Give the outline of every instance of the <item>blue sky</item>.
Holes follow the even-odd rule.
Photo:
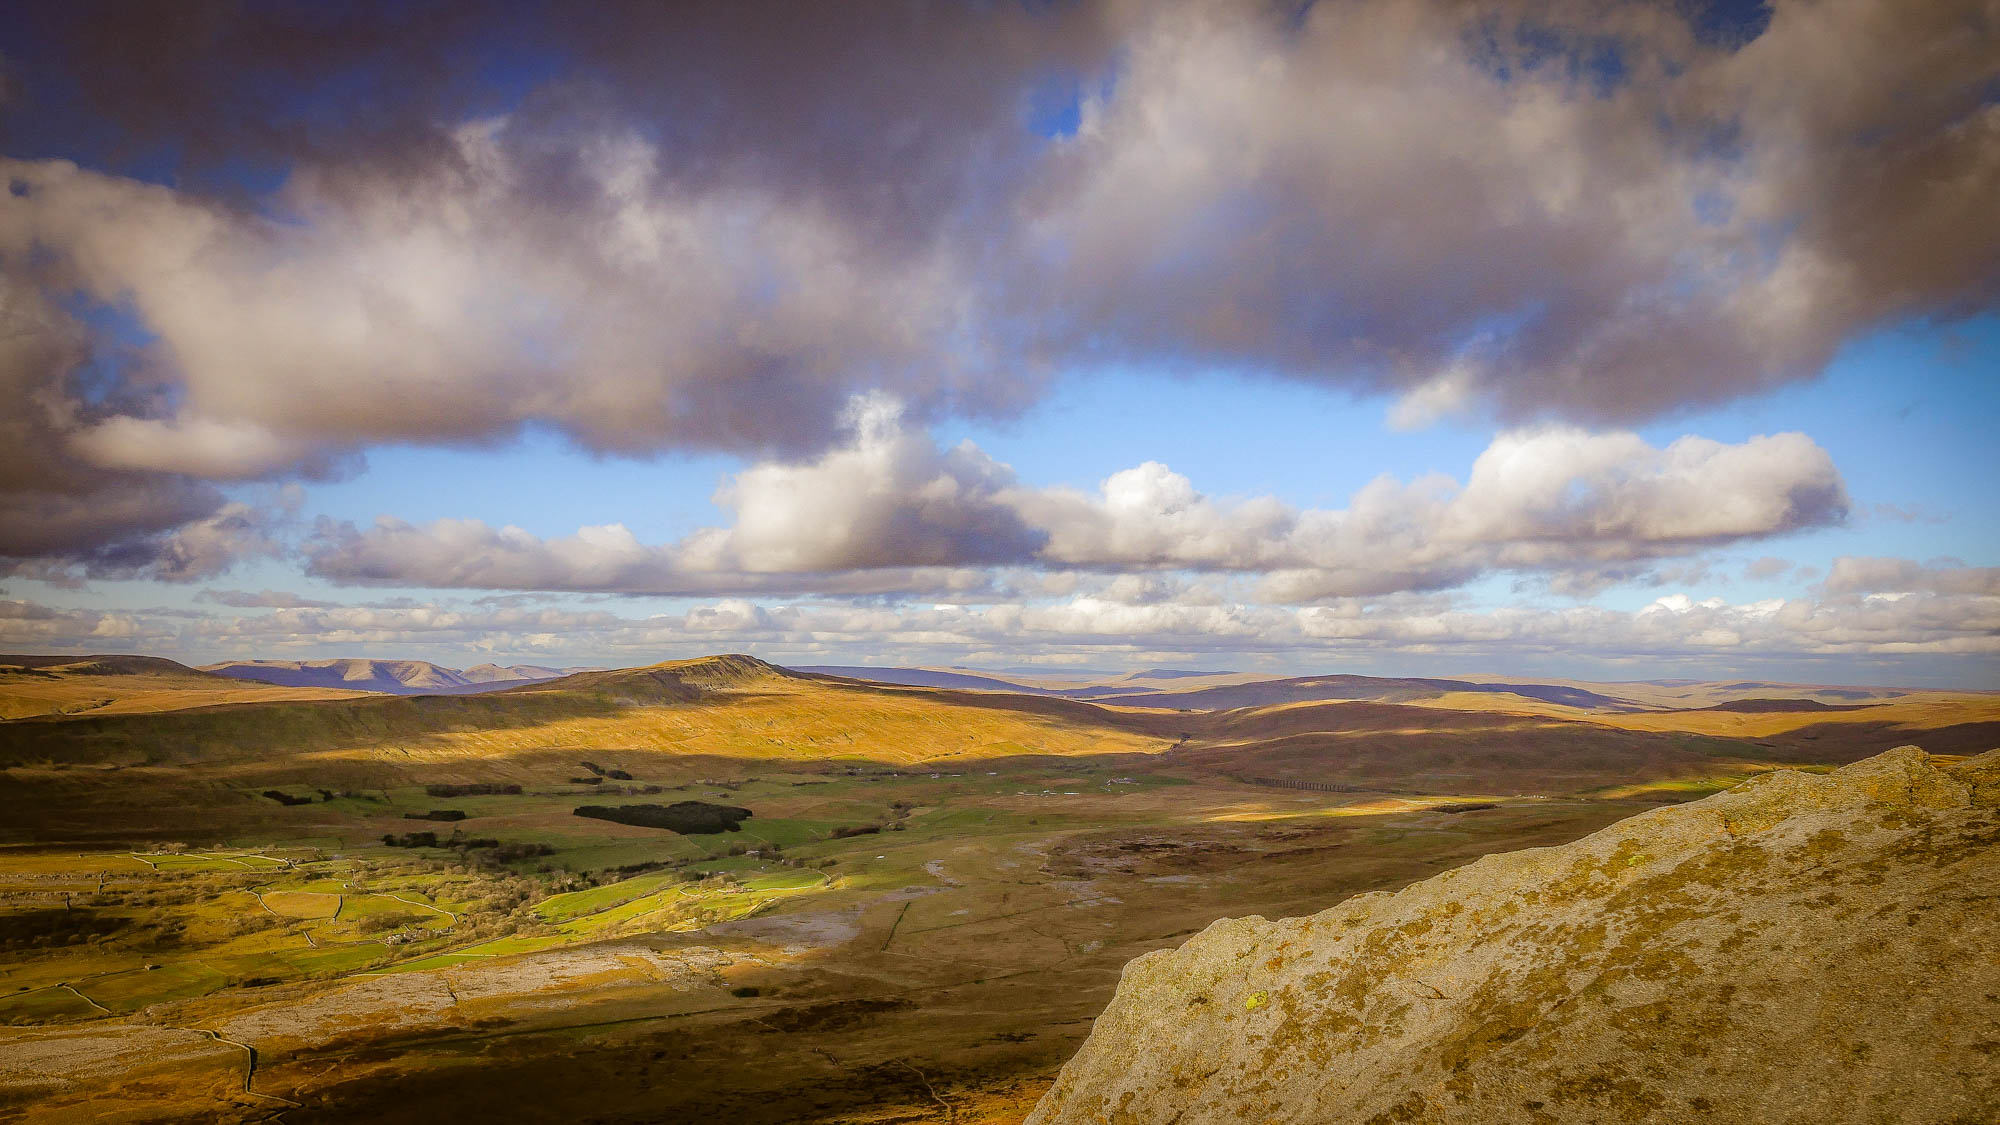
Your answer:
[[[21,78],[6,116],[0,257],[15,348],[0,359],[15,411],[0,464],[0,648],[145,650],[186,659],[341,655],[622,664],[736,648],[794,662],[1526,672],[1583,676],[1741,676],[2000,687],[2000,554],[1988,438],[2000,425],[2000,252],[1973,117],[1994,115],[1988,61],[1960,51],[1948,10],[1882,32],[1866,13],[1781,4],[1698,8],[1689,40],[1666,11],[1614,10],[1562,22],[1406,0],[1349,5],[939,6],[927,16],[800,7],[768,21],[693,9],[641,27],[524,4],[499,10],[272,7],[211,19],[88,25],[37,7],[0,21],[0,54]],[[1874,65],[1835,73],[1817,62],[1843,36]],[[1867,85],[1899,82],[1932,96],[1886,101]],[[1859,115],[1801,134],[1804,110]]]

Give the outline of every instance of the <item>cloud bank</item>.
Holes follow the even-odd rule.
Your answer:
[[[5,103],[0,205],[0,379],[15,410],[0,461],[1,555],[135,568],[169,551],[162,537],[223,508],[214,482],[325,476],[377,443],[492,443],[544,425],[597,452],[724,450],[795,461],[839,444],[844,406],[857,395],[891,394],[919,420],[1017,411],[1064,373],[1112,362],[1169,371],[1226,367],[1399,396],[1398,422],[1490,409],[1512,426],[1621,426],[1816,375],[1840,344],[1889,321],[1991,310],[2000,291],[2000,106],[1991,101],[1997,16],[1987,1],[1787,0],[1739,35],[1674,7],[1584,3],[1529,7],[1402,0],[1296,6],[1220,0],[1143,4],[710,5],[316,10],[189,5],[170,20],[128,6],[37,9],[7,62],[23,93]],[[1173,502],[1169,476],[1140,474],[1103,497],[1046,501],[1041,552],[1131,567],[1149,551],[1230,558],[1237,510],[1209,531],[1120,530],[1095,508]],[[1023,554],[1018,507],[958,527],[898,507],[887,533],[915,566]],[[757,544],[756,524],[740,522],[730,545],[747,571],[876,565],[869,541]],[[506,99],[469,76],[511,51],[547,63]],[[280,187],[251,190],[217,170],[232,158],[275,169]],[[61,84],[73,82],[87,121],[50,112]],[[931,479],[982,488],[978,466],[945,466]]]
[[[1198,587],[1135,602],[1127,590],[1100,589],[1037,603],[901,606],[712,599],[675,612],[633,618],[601,609],[478,605],[299,606],[197,620],[156,611],[61,610],[22,600],[0,601],[0,643],[18,649],[322,652],[343,647],[378,652],[398,646],[629,661],[747,646],[801,663],[835,652],[886,662],[933,663],[971,653],[1034,652],[1045,658],[1104,661],[1145,654],[1291,658],[1318,663],[1400,654],[1466,662],[1493,657],[1597,658],[1607,662],[1696,661],[1709,668],[1813,659],[1957,658],[1955,680],[1970,681],[2000,666],[2000,569],[1984,568],[1985,593],[1928,593],[1939,571],[1912,564],[1897,589],[1738,603],[1671,593],[1634,612],[1594,607],[1477,609],[1443,595],[1404,595],[1286,607],[1227,602]]]
[[[323,524],[306,546],[309,573],[338,582],[432,587],[674,594],[773,592],[970,594],[990,585],[981,576],[995,567],[1098,573],[1178,571],[1262,576],[1261,599],[1280,603],[1447,588],[1496,571],[1559,572],[1687,555],[1703,549],[1838,524],[1850,502],[1828,453],[1802,434],[1776,434],[1732,445],[1690,436],[1656,449],[1634,434],[1551,426],[1502,434],[1476,459],[1464,484],[1439,475],[1406,482],[1384,476],[1362,489],[1343,510],[1297,509],[1273,497],[1216,501],[1162,463],[1150,462],[1111,475],[1094,495],[1070,488],[1032,488],[969,442],[945,451],[879,396],[855,403],[848,442],[808,462],[754,464],[724,485],[714,498],[735,520],[665,545],[644,545],[622,525],[591,527],[554,540],[473,520],[441,520],[422,527],[386,517],[367,529]]]

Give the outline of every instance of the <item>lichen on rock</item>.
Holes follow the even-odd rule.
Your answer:
[[[2000,750],[1944,767],[1906,746],[1823,775],[1778,770],[1696,803],[1650,810],[1568,845],[1493,855],[1395,892],[1358,895],[1310,918],[1220,920],[1178,948],[1131,961],[1109,1006],[1028,1125],[1395,1122],[1986,1122],[2000,1118]]]

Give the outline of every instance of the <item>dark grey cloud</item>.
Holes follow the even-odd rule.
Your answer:
[[[0,272],[0,401],[8,405],[0,414],[0,574],[19,574],[59,585],[77,585],[85,578],[149,578],[173,582],[193,581],[224,572],[243,558],[278,553],[274,530],[296,497],[262,508],[228,500],[216,486],[194,474],[155,466],[108,464],[77,447],[75,436],[144,408],[147,388],[143,384],[91,389],[84,381],[98,358],[78,321],[22,275]],[[1,258],[9,266],[24,264],[25,253]]]
[[[187,578],[216,564],[219,540],[243,520],[214,485],[187,475],[103,467],[77,456],[66,441],[72,428],[125,403],[117,399],[89,404],[65,395],[65,377],[91,360],[91,347],[80,327],[17,272],[0,272],[0,401],[7,404],[0,412],[0,573],[18,573],[61,584],[78,582],[80,576],[127,577],[141,574],[172,578]]]
[[[173,164],[177,172],[203,182],[221,164],[280,164],[295,159],[394,159],[410,164],[437,156],[438,122],[462,116],[480,100],[480,70],[506,42],[535,34],[548,23],[525,6],[403,0],[331,5],[198,0],[161,4],[117,0],[15,5],[0,42],[13,88],[0,113],[0,144],[11,150],[63,149],[81,143],[112,166]]]

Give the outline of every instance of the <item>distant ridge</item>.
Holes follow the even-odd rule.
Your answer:
[[[1238,675],[1234,673],[1154,668],[1118,676],[1105,683],[1052,687],[966,672],[923,668],[881,668],[858,666],[810,666],[801,670],[897,685],[1006,692],[1077,699],[1117,706],[1210,711],[1289,703],[1333,701],[1420,702],[1448,692],[1508,694],[1586,710],[1642,710],[1642,705],[1575,686],[1538,683],[1494,683],[1432,678],[1397,678],[1345,675],[1260,679],[1180,690],[1138,682]]]
[[[168,674],[202,678],[206,672],[166,658],[133,655],[113,654],[109,655],[0,655],[0,671],[13,668],[41,671],[60,670],[74,674],[107,676],[153,674]]]
[[[1094,694],[1094,702],[1135,707],[1213,710],[1291,703],[1345,700],[1388,702],[1419,702],[1450,692],[1516,695],[1558,705],[1594,710],[1643,710],[1632,702],[1567,685],[1524,683],[1488,683],[1434,678],[1389,678],[1347,675],[1265,680],[1185,691],[1155,691],[1131,694]]]
[[[1774,698],[1756,697],[1729,701],[1700,709],[1710,711],[1748,713],[1830,712],[1856,711],[1868,709],[1875,705],[1867,704],[1834,705],[1807,698]]]
[[[966,672],[925,668],[814,665],[800,667],[798,671],[901,686],[928,687],[962,690],[993,691],[1061,698],[1092,700],[1104,696],[1153,692],[1161,689],[1130,683],[1096,684],[1068,687],[1055,687]],[[1208,675],[1208,673],[1181,673],[1181,675]]]
[[[268,660],[231,661],[204,666],[201,671],[237,679],[294,687],[346,688],[400,695],[479,693],[553,679],[581,669],[561,670],[528,665],[504,667],[489,663],[462,671],[422,661],[355,658],[302,661]]]
[[[814,666],[799,666],[797,671],[906,686],[933,687],[1049,694],[1048,690],[989,676],[960,672],[918,668],[882,668],[862,666]]]
[[[580,667],[559,668],[523,664],[507,666],[485,663],[461,670],[458,674],[469,682],[485,684],[489,683],[534,681],[554,678],[583,671],[596,669]]]

